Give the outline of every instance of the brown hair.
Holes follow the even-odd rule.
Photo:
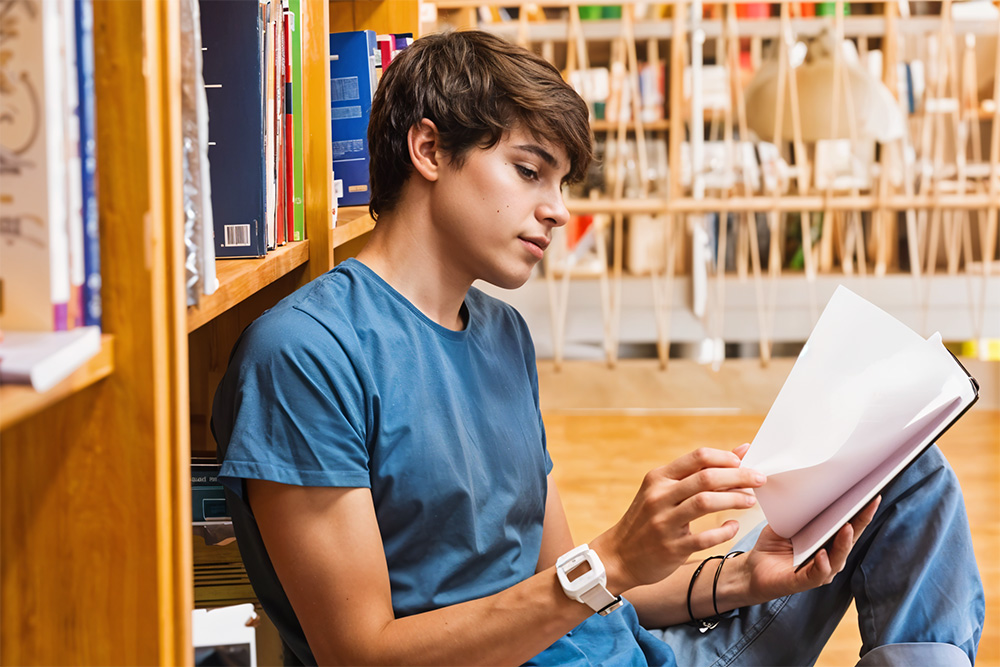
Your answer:
[[[508,132],[518,126],[537,138],[564,147],[570,162],[569,183],[581,180],[593,156],[587,106],[552,64],[527,50],[480,30],[435,33],[421,38],[400,53],[386,69],[373,100],[368,131],[371,197],[369,207],[372,217],[393,209],[412,170],[407,141],[408,131],[426,117],[436,125],[444,152],[460,166],[471,148],[490,149]]]

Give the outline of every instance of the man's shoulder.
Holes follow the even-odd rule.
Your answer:
[[[321,348],[350,346],[356,335],[355,330],[359,322],[359,311],[363,310],[364,295],[357,293],[356,285],[344,271],[335,268],[287,296],[255,320],[243,335],[255,350],[264,352],[286,350],[313,350]]]
[[[470,308],[474,310],[480,318],[497,326],[507,329],[513,328],[524,335],[528,334],[527,323],[516,308],[500,298],[491,295],[474,286],[469,289],[466,298]]]

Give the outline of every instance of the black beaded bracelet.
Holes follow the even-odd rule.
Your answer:
[[[732,551],[721,558],[720,562],[714,577],[712,593],[712,599],[715,616],[712,620],[713,620],[717,623],[720,613],[717,606],[717,587],[724,562],[729,559],[744,553],[743,551]]]
[[[709,561],[717,559],[725,559],[724,555],[714,555],[708,557],[700,563],[693,574],[689,584],[687,595],[687,609],[691,620],[689,624],[699,627],[702,632],[714,627],[718,623],[709,622],[694,617],[692,606],[692,595],[695,582],[705,566]]]

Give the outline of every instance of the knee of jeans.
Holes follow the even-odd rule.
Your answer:
[[[926,449],[903,474],[901,481],[903,486],[902,494],[908,494],[911,487],[930,487],[939,498],[944,498],[953,494],[961,494],[961,489],[959,481],[950,464],[936,444]]]

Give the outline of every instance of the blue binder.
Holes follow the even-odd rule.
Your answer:
[[[368,205],[370,199],[369,178],[369,158],[367,132],[372,100],[376,86],[375,68],[379,54],[375,31],[364,31],[331,33],[329,37],[330,51],[331,121],[335,187],[340,195],[338,206]]]
[[[200,4],[203,53],[203,70],[209,113],[209,158],[211,181],[216,258],[260,257],[266,254],[267,245],[265,212],[264,107],[264,84],[262,60],[264,29],[260,3],[254,2],[219,0],[202,0]]]

